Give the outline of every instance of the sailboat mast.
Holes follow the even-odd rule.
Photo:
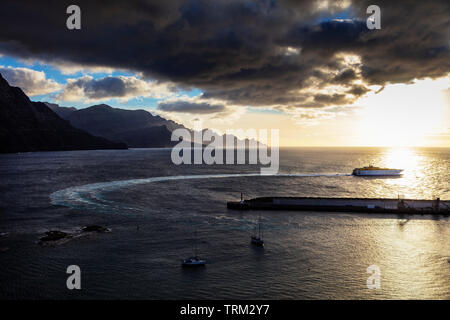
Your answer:
[[[259,237],[261,240],[261,216],[259,216],[258,225],[259,233]]]
[[[194,257],[198,256],[197,255],[197,242],[196,244],[197,240],[197,231],[195,231],[194,236]]]

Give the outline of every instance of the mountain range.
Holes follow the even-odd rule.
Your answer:
[[[53,103],[31,101],[20,88],[11,86],[0,74],[0,152],[5,153],[16,152],[103,149],[150,148],[161,147],[172,147],[179,141],[171,141],[172,131],[178,128],[186,128],[182,125],[144,110],[129,110],[111,107],[105,104],[94,105],[83,109],[77,109],[73,107],[63,107]],[[202,141],[202,145],[208,145],[210,141]],[[194,132],[188,129],[192,138]],[[247,138],[244,145],[249,146]],[[235,143],[239,140],[233,136]]]
[[[102,137],[96,137],[82,130],[75,128],[67,121],[62,119],[45,104],[41,102],[32,102],[20,88],[10,86],[0,73],[0,152],[4,153],[36,151],[75,150],[100,149],[127,149],[127,144],[112,142]]]
[[[45,104],[62,118],[68,120],[72,126],[76,127],[96,136],[100,136],[113,141],[126,143],[131,148],[173,147],[179,141],[171,141],[172,131],[178,128],[185,128],[184,126],[173,121],[161,117],[144,110],[129,110],[111,107],[105,104],[96,105],[78,110],[72,107],[63,107],[56,104],[45,102]],[[243,140],[247,148],[249,145],[249,139]],[[211,142],[203,140],[201,145],[206,145]],[[189,129],[191,136],[191,141],[193,141],[193,131]],[[236,145],[238,139],[231,135]],[[225,142],[225,135],[222,136]]]
[[[144,110],[128,110],[117,108],[113,108],[105,104],[96,105],[86,108],[78,110],[74,108],[64,107],[54,104],[46,102],[46,105],[62,118],[69,121],[72,126],[90,133],[96,136],[100,136],[113,141],[126,143],[129,147],[136,148],[170,147],[178,143],[171,140],[172,131],[183,126],[171,121],[150,113]]]

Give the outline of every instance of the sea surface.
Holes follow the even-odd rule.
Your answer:
[[[450,149],[328,148],[286,148],[280,150],[280,175],[259,177],[259,165],[175,165],[171,162],[170,149],[142,149],[99,151],[46,152],[0,155],[0,299],[450,299],[450,218],[444,216],[272,211],[234,211],[226,209],[226,201],[239,200],[241,191],[246,199],[261,196],[371,197],[396,197],[450,200]],[[370,164],[405,169],[403,176],[398,178],[369,178],[350,176],[352,169]],[[60,230],[77,234],[72,239],[47,246],[39,245],[38,240],[48,230]],[[209,261],[205,268],[189,270],[181,268],[180,260],[190,256],[196,238],[199,255]],[[68,265],[78,265],[81,270],[81,290],[67,290]],[[264,249],[251,246],[250,239],[260,218],[266,245]],[[380,289],[369,289],[367,285],[369,265],[380,269]],[[99,224],[112,230],[108,233],[81,234],[81,226]]]

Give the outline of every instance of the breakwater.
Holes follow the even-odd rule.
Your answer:
[[[445,201],[438,199],[431,200],[417,199],[381,198],[333,198],[311,197],[259,197],[251,199],[238,201],[231,201],[227,202],[227,209],[246,210],[281,210],[304,211],[350,212],[379,213],[398,213],[421,214],[442,214],[446,215],[450,214],[450,201]]]

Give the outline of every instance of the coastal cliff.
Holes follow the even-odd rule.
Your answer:
[[[94,136],[82,130],[75,128],[67,121],[62,119],[46,105],[41,102],[32,102],[28,97],[20,88],[10,86],[0,73],[0,153],[7,153],[37,151],[89,150],[90,149],[127,149],[126,144],[112,142],[104,138]]]

